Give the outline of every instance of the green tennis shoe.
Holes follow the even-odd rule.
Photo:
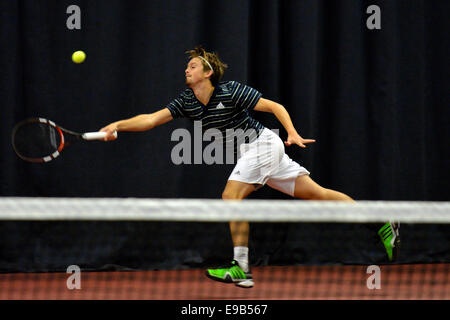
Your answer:
[[[400,241],[399,227],[400,225],[399,223],[389,222],[379,229],[378,233],[387,253],[389,261],[393,261],[397,259],[399,251]]]
[[[217,281],[228,283],[233,283],[237,286],[245,288],[251,288],[254,284],[251,272],[244,272],[242,268],[241,268],[236,260],[232,260],[229,266],[213,269],[206,269],[206,276],[211,279]]]

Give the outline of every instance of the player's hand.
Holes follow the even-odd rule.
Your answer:
[[[286,146],[290,146],[294,144],[299,146],[303,148],[306,148],[306,144],[313,143],[317,141],[314,139],[305,139],[296,133],[292,133],[294,134],[289,134],[286,141],[284,142]]]
[[[113,123],[101,129],[100,132],[106,132],[107,134],[105,138],[104,137],[104,141],[109,141],[117,139],[117,135],[118,134],[114,135],[114,132],[117,132],[117,124],[115,123]]]

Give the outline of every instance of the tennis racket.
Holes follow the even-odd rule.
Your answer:
[[[24,160],[29,162],[40,163],[52,161],[60,155],[64,148],[76,142],[94,140],[100,140],[106,137],[106,132],[93,132],[79,133],[68,130],[56,124],[52,121],[42,118],[30,118],[20,122],[13,128],[12,135],[12,143],[14,150],[19,157]],[[117,138],[117,131],[113,133]]]

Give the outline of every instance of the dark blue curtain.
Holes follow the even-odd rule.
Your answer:
[[[448,147],[449,143],[449,21],[450,3],[444,0],[334,1],[323,0],[271,1],[159,1],[8,0],[0,2],[0,120],[0,196],[198,198],[219,198],[233,165],[176,165],[171,162],[171,150],[178,143],[171,140],[171,133],[177,128],[193,129],[193,124],[182,119],[144,133],[121,133],[118,140],[110,143],[95,142],[70,146],[56,161],[43,165],[25,163],[15,155],[11,146],[11,131],[15,123],[27,117],[38,116],[50,119],[73,131],[94,131],[113,121],[159,110],[184,89],[185,51],[201,43],[207,50],[217,52],[229,66],[223,79],[243,82],[259,90],[264,97],[282,103],[289,112],[298,131],[304,138],[314,138],[318,141],[306,149],[286,148],[288,155],[311,171],[311,177],[321,185],[344,192],[358,200],[398,200],[449,201]],[[155,232],[164,251],[154,257],[128,256],[127,246],[140,247],[135,243],[153,243],[143,225],[131,223],[104,224],[12,223],[1,222],[0,269],[53,269],[72,264],[71,248],[94,240],[95,254],[81,261],[93,268],[117,264],[129,268],[169,266],[199,265],[231,257],[231,241],[226,224],[211,224],[205,233],[203,225],[158,224]],[[252,226],[252,263],[379,262],[385,259],[382,247],[369,241],[378,226],[362,226],[367,233],[362,244],[340,243],[354,248],[336,256],[307,245],[300,235],[307,230],[323,241],[317,225],[257,225]],[[448,228],[428,226],[405,226],[403,232],[412,250],[402,261],[449,261]],[[369,30],[366,26],[367,6],[377,4],[381,11],[381,30]],[[81,30],[69,30],[66,25],[68,5],[78,5],[81,10]],[[439,237],[430,247],[415,249],[418,230],[429,230]],[[272,129],[279,129],[282,139],[287,135],[272,115],[255,113],[255,117]],[[290,199],[284,195],[265,187],[250,197]],[[87,53],[87,61],[78,65],[71,62],[71,53],[81,49]],[[61,243],[68,254],[57,259],[51,252],[61,250]],[[98,228],[106,246],[97,244]],[[354,226],[337,229],[347,235]],[[175,232],[181,248],[173,240]],[[271,237],[263,236],[273,230]]]

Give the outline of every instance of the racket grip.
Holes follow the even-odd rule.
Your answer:
[[[87,132],[82,135],[82,138],[86,140],[100,140],[105,138],[106,136],[106,132]],[[117,131],[116,131],[113,133],[114,137],[118,138],[117,137]]]

